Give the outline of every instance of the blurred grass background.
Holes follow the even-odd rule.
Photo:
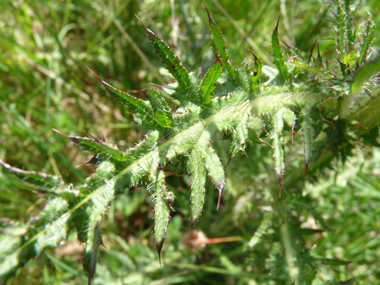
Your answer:
[[[171,80],[151,48],[147,34],[135,15],[172,47],[187,67],[194,71],[206,60],[205,67],[209,67],[214,59],[211,49],[212,39],[208,29],[208,20],[202,1],[166,0],[161,1],[143,0],[106,1],[100,0],[50,1],[2,0],[0,7],[0,158],[17,167],[60,175],[66,183],[80,184],[94,168],[83,164],[91,157],[71,146],[67,139],[53,132],[53,127],[67,134],[100,136],[124,149],[139,141],[144,131],[132,123],[130,115],[116,102],[110,99],[101,85],[88,71],[86,67],[91,68],[104,80],[123,90],[146,88],[151,83],[162,84]],[[104,242],[108,249],[102,251],[94,284],[277,284],[275,276],[281,276],[280,267],[281,246],[269,230],[252,242],[252,235],[260,229],[266,230],[270,208],[270,189],[277,179],[271,169],[271,156],[266,148],[252,148],[246,152],[255,162],[245,157],[236,158],[227,169],[227,182],[223,205],[219,211],[215,211],[216,191],[210,186],[203,217],[194,228],[203,231],[193,236],[187,234],[189,227],[189,176],[168,176],[168,185],[177,192],[176,211],[171,222],[163,253],[164,266],[159,267],[151,232],[153,225],[152,203],[146,191],[142,188],[118,198],[111,208],[102,225]],[[330,265],[324,261],[317,265],[319,280],[357,278],[356,284],[369,284],[380,279],[380,242],[378,226],[380,219],[379,151],[369,150],[364,154],[359,151],[349,162],[350,167],[337,165],[338,174],[325,176],[306,190],[310,198],[307,202],[322,213],[332,231],[306,237],[306,243],[316,256],[353,261],[349,264]],[[208,0],[207,4],[210,12],[224,34],[230,53],[236,65],[243,60],[247,47],[263,59],[265,64],[272,65],[270,36],[281,14],[280,38],[286,43],[305,51],[310,50],[317,36],[322,56],[330,56],[335,37],[328,20],[331,15],[329,4],[316,1],[246,1]],[[87,277],[82,273],[79,247],[73,234],[63,249],[47,252],[38,260],[29,262],[12,284],[83,284]],[[44,200],[10,175],[0,171],[0,216],[25,221],[43,207]],[[191,240],[202,237],[202,232],[209,238],[231,237],[237,241],[206,245],[205,249],[186,245]],[[359,14],[365,16],[368,9],[372,14],[376,23],[380,24],[380,6],[377,0],[361,2]],[[302,159],[301,150],[289,150],[288,161]],[[379,29],[376,34],[375,47],[379,47]],[[305,213],[305,223],[311,218]]]

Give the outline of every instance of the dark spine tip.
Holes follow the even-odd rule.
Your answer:
[[[52,130],[61,135],[65,136],[66,138],[70,138],[69,135],[67,135],[61,132],[56,129],[53,128]]]
[[[198,220],[198,219],[193,220],[192,218],[191,221],[191,225],[188,233],[189,235],[191,231]]]
[[[307,181],[308,171],[308,167],[309,163],[307,163],[309,162],[305,163],[305,184]]]
[[[209,22],[213,22],[213,20],[209,12],[206,4],[204,0],[203,1],[204,5],[207,13],[208,14]]]
[[[274,30],[274,32],[277,32],[278,34],[278,28],[281,16],[282,15],[279,15],[278,20],[276,26]]]
[[[93,71],[88,67],[87,68],[99,81],[103,82],[103,80]]]
[[[253,56],[256,62],[258,59],[258,58],[249,48],[248,50]]]
[[[101,238],[101,244],[107,251],[108,249],[104,244],[103,240]]]
[[[200,72],[202,72],[204,66],[208,58],[207,55],[203,63],[200,68]]]
[[[232,157],[230,157],[226,165],[226,168],[228,166],[232,159]]]
[[[315,47],[318,40],[318,39],[317,37],[310,51],[311,56],[313,53],[313,51]]]
[[[358,122],[356,122],[356,126],[357,125],[367,130],[368,130],[368,128]]]
[[[137,15],[135,15],[136,17],[148,32],[149,34],[149,29],[147,27]]]
[[[215,62],[221,61],[220,57],[219,56],[213,48],[211,47],[212,50],[214,54],[216,59]]]
[[[161,241],[159,244],[156,240],[156,247],[159,259],[159,262],[161,268],[161,253],[164,241]]]
[[[290,50],[295,48],[289,45],[283,41],[280,41]]]
[[[89,137],[97,142],[100,142],[97,138],[90,134],[89,132],[85,131],[85,132]]]

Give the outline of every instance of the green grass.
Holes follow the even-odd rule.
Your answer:
[[[54,128],[68,134],[85,135],[86,131],[98,138],[103,137],[125,149],[137,143],[143,136],[142,129],[131,122],[131,118],[118,103],[107,98],[105,90],[88,71],[86,67],[91,68],[106,81],[123,90],[140,89],[148,86],[149,82],[159,84],[172,80],[151,48],[147,35],[135,14],[172,46],[186,66],[193,70],[206,60],[205,66],[210,66],[214,58],[210,47],[212,42],[207,23],[207,15],[201,1],[173,1],[176,5],[171,7],[171,1],[69,1],[15,1],[1,1],[0,40],[0,158],[17,167],[60,175],[66,183],[80,184],[95,168],[83,164],[91,158],[75,148],[63,137],[53,132]],[[101,225],[105,248],[101,249],[94,284],[276,284],[272,274],[280,277],[288,273],[282,272],[284,257],[279,237],[265,225],[273,205],[271,191],[277,191],[277,181],[272,172],[272,156],[265,147],[247,149],[247,156],[254,159],[256,163],[244,156],[234,159],[226,169],[227,185],[221,208],[216,212],[217,190],[209,186],[204,212],[195,229],[203,232],[208,238],[229,237],[241,237],[239,241],[210,244],[201,249],[188,247],[183,239],[190,238],[189,177],[185,175],[167,177],[168,188],[175,190],[177,198],[173,217],[163,251],[163,267],[159,265],[153,238],[153,205],[146,189],[142,187],[120,197],[113,203]],[[315,285],[331,279],[344,280],[356,277],[356,284],[373,284],[380,279],[379,248],[379,152],[375,149],[360,151],[359,147],[345,165],[333,164],[336,174],[327,172],[314,184],[308,184],[303,206],[320,214],[328,227],[323,232],[304,236],[305,245],[313,256],[332,260],[316,260],[318,270]],[[281,40],[304,51],[310,50],[317,37],[322,56],[330,57],[334,40],[329,21],[319,19],[332,17],[325,4],[307,1],[286,1],[286,11],[281,9],[281,1],[225,1],[209,0],[208,8],[224,34],[232,59],[241,63],[248,47],[261,57],[265,64],[272,65],[271,35],[280,14],[282,18],[279,30]],[[77,246],[76,235],[72,233],[63,248],[68,251],[64,254],[52,249],[48,250],[37,260],[30,261],[9,284],[84,284],[87,278],[82,269],[81,253]],[[0,169],[0,216],[24,222],[44,207],[44,200],[10,174]],[[297,212],[298,206],[294,205],[295,216],[306,226],[320,229],[324,226],[307,210]],[[372,14],[376,23],[380,24],[380,7],[376,0],[362,2],[359,14],[364,18],[367,8]],[[299,165],[303,150],[287,145],[289,167]],[[380,32],[376,31],[374,50],[379,50]],[[168,171],[180,173],[181,164],[174,164]],[[225,165],[228,160],[226,152],[219,151]],[[229,148],[222,142],[216,142],[221,151]],[[340,265],[338,259],[352,263]],[[295,166],[289,173],[299,171]]]

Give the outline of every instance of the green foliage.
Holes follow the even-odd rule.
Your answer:
[[[179,164],[180,174],[190,176],[191,228],[195,227],[205,209],[206,191],[212,190],[207,183],[208,177],[218,192],[217,209],[220,203],[224,187],[234,189],[228,184],[229,173],[223,165],[226,155],[229,162],[240,153],[247,154],[250,162],[265,170],[264,161],[269,161],[279,179],[280,197],[274,183],[267,184],[266,193],[271,193],[272,216],[261,214],[255,233],[245,243],[248,250],[247,257],[269,255],[270,262],[264,262],[256,277],[261,282],[269,281],[269,272],[273,272],[280,283],[311,284],[317,279],[317,262],[334,266],[348,265],[348,261],[313,254],[311,249],[305,245],[305,237],[329,230],[328,225],[312,204],[309,196],[303,195],[303,175],[300,175],[303,163],[312,174],[310,181],[317,180],[318,171],[332,166],[335,159],[345,162],[351,155],[357,141],[377,146],[377,128],[380,118],[367,110],[375,110],[379,103],[379,91],[377,87],[380,57],[369,57],[375,26],[370,16],[362,40],[358,35],[355,16],[356,6],[336,1],[337,13],[333,22],[337,29],[336,42],[337,61],[329,63],[320,57],[314,58],[313,51],[305,53],[289,46],[293,55],[286,58],[279,40],[279,19],[272,34],[273,66],[264,65],[262,60],[251,52],[254,58],[253,67],[249,63],[246,55],[239,68],[233,66],[222,32],[206,8],[210,29],[216,49],[214,62],[203,76],[201,69],[189,72],[170,47],[139,19],[147,32],[154,51],[173,78],[173,82],[163,86],[136,91],[124,92],[106,82],[92,72],[113,98],[123,105],[136,123],[147,133],[142,141],[124,151],[104,140],[68,135],[57,131],[78,147],[94,155],[88,164],[96,164],[96,171],[85,180],[84,186],[65,185],[60,177],[16,168],[0,160],[3,168],[26,182],[29,188],[43,195],[46,203],[42,211],[25,223],[18,224],[9,220],[2,221],[2,255],[0,261],[0,282],[4,283],[31,259],[43,256],[48,249],[57,246],[75,231],[79,241],[85,245],[83,266],[88,275],[88,284],[93,283],[102,237],[101,221],[114,200],[128,189],[144,186],[151,195],[154,205],[154,236],[160,262],[163,245],[170,231],[169,225],[178,195],[167,182],[168,178],[166,171]],[[299,164],[296,157],[291,163],[286,161],[285,154],[290,148],[288,136],[302,133],[303,142],[296,140],[295,147],[303,145],[304,160]],[[324,229],[302,228],[299,216],[310,214]],[[222,255],[220,261],[229,273],[240,274],[240,269],[236,268],[227,255]],[[273,153],[273,160],[266,158],[259,143],[268,144],[266,134],[268,134]],[[325,284],[350,284],[355,280],[335,281],[331,280]],[[229,144],[227,155],[223,146],[217,144],[218,139]],[[15,237],[12,243],[8,242],[10,236]],[[365,113],[359,106],[367,107]],[[266,254],[267,245],[272,249]],[[245,196],[239,189],[238,195]],[[282,189],[287,190],[281,197]],[[210,271],[219,271],[213,267]]]

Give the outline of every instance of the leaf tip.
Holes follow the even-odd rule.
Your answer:
[[[217,210],[218,210],[220,205],[221,197],[223,186],[223,184],[221,183],[219,183],[215,185],[219,192],[217,206]]]
[[[205,7],[207,14],[208,14],[209,22],[212,22],[213,20],[209,12],[206,4],[204,0],[203,1],[203,3]]]
[[[203,63],[200,68],[200,72],[202,72],[204,66],[208,58],[207,55]]]
[[[161,267],[162,263],[161,265],[161,253],[164,241],[163,239],[161,242],[157,242],[156,240],[156,247],[158,255],[160,267]]]
[[[158,85],[153,83],[149,83],[150,85],[160,88],[162,90],[164,90],[164,86]]]
[[[52,128],[53,131],[67,138],[69,138],[69,136],[63,133],[56,129]]]
[[[282,15],[279,15],[276,26],[274,30],[274,32],[278,33],[278,28],[281,16]]]
[[[310,53],[312,57],[313,54],[313,51],[317,43],[318,39],[317,37],[309,53]]]
[[[226,165],[226,168],[228,166],[232,159],[232,157],[230,157]]]
[[[150,31],[147,27],[137,15],[135,14],[136,17],[147,31],[149,32]]]

